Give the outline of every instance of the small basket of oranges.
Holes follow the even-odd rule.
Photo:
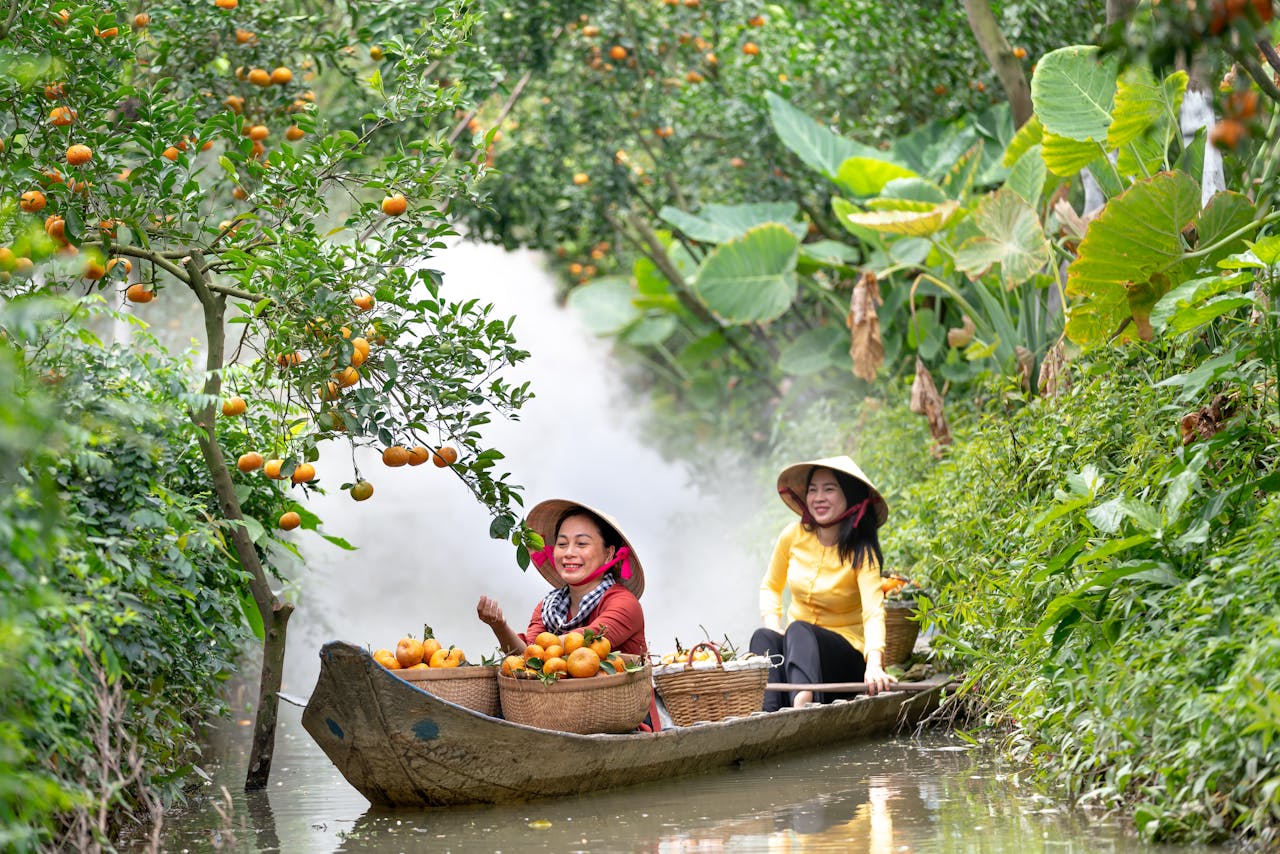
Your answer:
[[[752,655],[728,658],[722,655],[717,644],[707,641],[694,645],[690,650],[663,657],[663,664],[655,673],[655,683],[658,693],[676,726],[688,726],[699,721],[716,721],[735,716],[744,716],[762,709],[769,667],[772,662],[769,657]]]
[[[510,655],[505,658],[497,682],[504,718],[513,722],[544,729],[583,734],[628,732],[636,729],[648,713],[652,699],[651,666],[639,657],[615,653],[604,633],[588,630],[569,632],[561,636],[548,632],[540,633],[521,655]]]
[[[400,639],[394,652],[386,649],[378,649],[373,656],[377,662],[407,682],[444,700],[492,717],[500,716],[500,701],[496,680],[498,666],[494,664],[471,665],[462,650],[453,646],[446,647],[433,637],[429,627],[424,627],[424,640],[419,640],[410,634]]]

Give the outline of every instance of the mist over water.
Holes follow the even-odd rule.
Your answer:
[[[744,646],[758,621],[756,591],[773,531],[750,533],[747,524],[773,496],[743,474],[728,472],[714,483],[695,482],[688,468],[648,447],[641,432],[647,404],[641,393],[626,385],[605,341],[587,331],[573,311],[556,303],[554,284],[535,254],[458,241],[427,263],[444,274],[441,296],[453,301],[474,297],[493,304],[495,318],[516,317],[514,336],[531,357],[504,376],[510,382],[530,381],[534,397],[512,421],[499,418],[485,428],[485,444],[507,455],[499,463],[524,490],[526,510],[545,498],[577,499],[607,512],[619,521],[644,564],[646,632],[652,651],[671,650],[676,636],[686,645],[709,634]],[[444,643],[460,646],[474,662],[497,647],[491,631],[474,616],[480,595],[497,598],[510,625],[522,632],[534,606],[550,589],[536,570],[520,571],[511,544],[489,538],[490,516],[453,473],[433,466],[386,468],[375,449],[357,449],[355,460],[376,489],[372,500],[358,504],[336,487],[353,479],[351,450],[344,442],[323,445],[317,468],[329,495],[313,495],[307,505],[324,520],[323,531],[345,538],[359,550],[344,552],[309,532],[298,538],[308,564],[299,575],[297,610],[291,621],[285,691],[306,695],[318,671],[318,648],[332,638],[389,649],[406,632],[420,633],[425,622]]]

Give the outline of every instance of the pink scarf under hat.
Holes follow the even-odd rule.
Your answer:
[[[585,584],[599,577],[616,565],[621,564],[620,576],[624,580],[628,580],[633,576],[629,558],[630,552],[628,547],[624,546],[618,549],[613,559],[605,563],[579,584]],[[541,568],[550,563],[554,568],[554,544],[546,544],[544,548],[529,555],[537,567]]]

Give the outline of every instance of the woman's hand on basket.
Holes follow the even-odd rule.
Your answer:
[[[496,600],[490,598],[485,596],[481,596],[477,606],[477,614],[480,620],[491,627],[503,625],[505,621],[503,613]]]

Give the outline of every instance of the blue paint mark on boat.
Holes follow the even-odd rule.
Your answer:
[[[330,718],[326,718],[326,722],[330,730],[339,740],[343,740],[345,737],[344,731],[342,729],[335,721]]]
[[[439,732],[438,727],[434,721],[430,719],[424,719],[413,725],[412,730],[417,737],[422,740],[427,741],[433,740],[438,737]]]

